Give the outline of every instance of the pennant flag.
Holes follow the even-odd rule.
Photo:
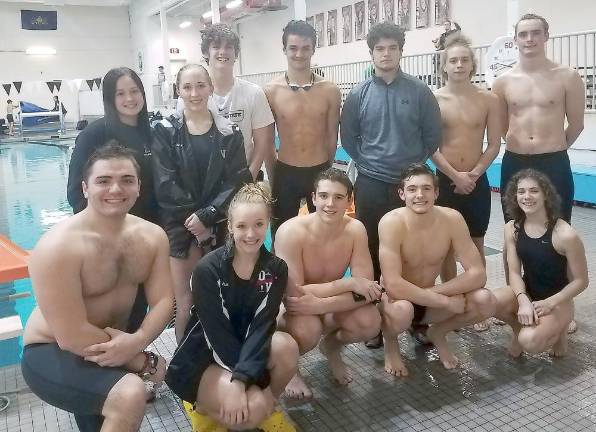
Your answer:
[[[98,90],[100,89],[101,79],[102,78],[95,78],[94,81],[96,85]]]
[[[93,88],[94,82],[94,79],[89,79],[91,80],[86,80],[86,84],[87,83],[89,88],[92,92]]]
[[[51,93],[53,93],[55,86],[54,82],[52,81],[48,82],[46,82],[47,85]]]
[[[62,80],[54,80],[54,83],[55,87],[57,90],[59,92],[61,88]]]
[[[20,93],[22,84],[22,82],[13,82],[13,84],[15,87],[17,91],[17,93]]]
[[[3,84],[3,87],[9,97],[11,89],[12,85],[10,84]]]

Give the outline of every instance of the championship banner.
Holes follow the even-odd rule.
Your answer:
[[[8,96],[10,95],[10,93],[12,85],[10,84],[4,84],[2,85]]]
[[[57,11],[43,11],[25,10],[21,10],[21,27],[25,30],[57,30]]]

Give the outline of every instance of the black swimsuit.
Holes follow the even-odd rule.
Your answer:
[[[552,242],[553,227],[548,228],[544,235],[538,238],[532,238],[527,235],[523,226],[517,233],[516,250],[523,267],[523,279],[526,286],[526,291],[532,301],[543,300],[557,293],[568,284],[567,271],[567,258],[559,254],[554,248]]]

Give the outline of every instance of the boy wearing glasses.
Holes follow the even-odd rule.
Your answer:
[[[284,29],[282,38],[283,51],[287,58],[288,68],[287,72],[267,84],[264,89],[274,116],[280,140],[280,145],[272,182],[272,192],[275,200],[271,227],[273,236],[282,223],[298,214],[301,199],[305,198],[310,212],[314,211],[312,200],[314,178],[333,163],[337,144],[338,127],[341,98],[339,87],[311,71],[311,59],[314,53],[316,44],[316,34],[314,28],[304,21],[291,21]]]

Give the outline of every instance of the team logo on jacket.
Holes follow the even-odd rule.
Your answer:
[[[261,270],[258,275],[256,285],[260,293],[265,293],[269,291],[272,285],[274,280],[273,276],[270,272],[263,270]]]

